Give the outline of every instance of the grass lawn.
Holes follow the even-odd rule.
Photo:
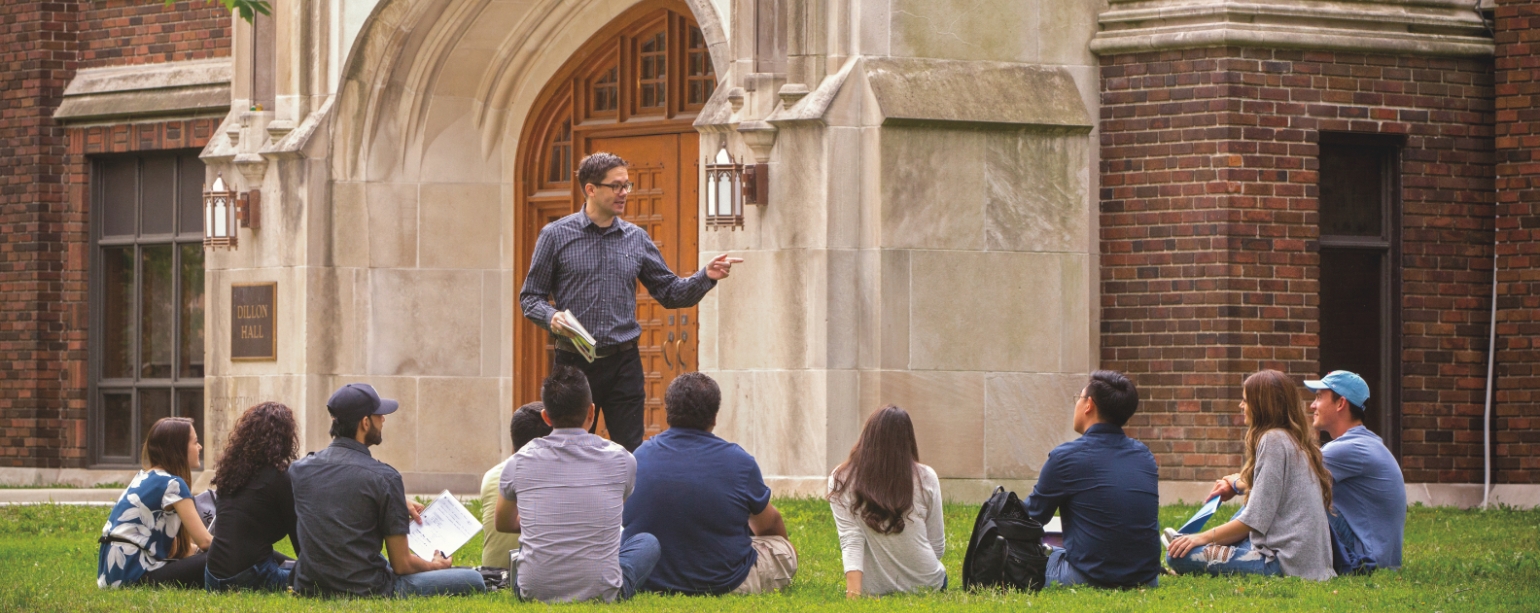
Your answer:
[[[1295,579],[1163,577],[1161,588],[1133,591],[1051,588],[1035,594],[969,593],[954,589],[944,593],[892,596],[877,600],[846,602],[836,532],[827,504],[816,500],[777,500],[801,555],[800,571],[790,589],[778,595],[711,598],[645,595],[621,605],[564,605],[642,610],[683,609],[736,611],[801,610],[1025,610],[1106,613],[1116,611],[1540,611],[1540,511],[1493,510],[1486,512],[1413,507],[1408,520],[1404,570],[1317,584]],[[108,512],[106,508],[47,506],[0,507],[0,611],[290,611],[331,610],[364,611],[493,611],[512,607],[542,608],[547,605],[519,602],[506,592],[471,598],[428,598],[399,601],[321,601],[269,594],[208,595],[202,592],[135,588],[106,592],[95,587],[96,538]],[[975,507],[947,506],[948,546],[945,562],[955,586]],[[1180,525],[1194,507],[1163,507],[1162,525]],[[455,555],[456,565],[479,564],[478,538]]]

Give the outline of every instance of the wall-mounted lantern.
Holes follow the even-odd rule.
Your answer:
[[[715,159],[705,166],[706,189],[706,226],[711,227],[741,227],[743,223],[743,203],[741,181],[743,166],[736,163],[724,144],[717,153]]]
[[[204,208],[204,224],[205,230],[204,245],[206,249],[219,247],[236,248],[237,242],[236,193],[226,187],[221,175],[217,176],[212,188],[206,187],[203,194]]]
[[[743,226],[743,205],[750,204],[765,206],[768,201],[768,164],[739,164],[728,151],[724,142],[713,161],[705,165],[706,214],[707,226],[737,228]]]

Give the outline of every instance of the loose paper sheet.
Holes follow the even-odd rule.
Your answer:
[[[466,509],[449,491],[445,491],[421,512],[422,524],[411,522],[408,535],[409,547],[413,553],[424,559],[431,559],[435,550],[450,556],[483,529],[481,522]]]

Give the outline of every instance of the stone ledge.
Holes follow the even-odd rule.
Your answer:
[[[1457,0],[1337,0],[1260,2],[1248,0],[1112,0],[1099,19],[1101,30],[1090,43],[1091,50],[1098,55],[1230,46],[1457,57],[1491,57],[1495,47],[1484,22],[1471,3]]]
[[[867,81],[883,118],[883,125],[965,125],[983,127],[1034,127],[1089,132],[1094,124],[1071,75],[1063,68],[997,62],[941,60],[909,58],[869,58],[863,63]]]
[[[229,110],[231,99],[231,66],[229,58],[87,69],[79,71],[66,88],[54,118],[62,123],[74,123],[134,117],[195,116],[222,115]]]

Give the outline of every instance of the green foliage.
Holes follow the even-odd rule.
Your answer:
[[[271,15],[271,6],[267,0],[206,0],[211,4],[217,2],[233,13],[238,13],[244,21],[250,22],[254,19],[256,12],[265,15]],[[171,5],[180,0],[163,0],[165,5]]]
[[[1293,579],[1259,578],[1162,577],[1160,588],[1123,591],[1054,587],[1035,594],[961,591],[957,586],[963,552],[977,507],[947,505],[948,550],[944,560],[953,586],[945,592],[846,602],[837,536],[827,504],[821,500],[779,499],[774,502],[782,512],[800,556],[800,568],[793,585],[783,593],[748,597],[701,598],[646,594],[621,605],[578,604],[562,608],[595,610],[820,611],[1033,611],[1108,613],[1123,611],[1333,611],[1533,611],[1540,605],[1540,510],[1495,509],[1486,511],[1415,507],[1409,511],[1404,570],[1316,583]],[[422,598],[403,601],[323,601],[273,594],[208,594],[198,591],[136,588],[108,591],[95,588],[96,538],[108,514],[107,508],[44,505],[0,507],[0,611],[191,611],[220,610],[262,612],[313,611],[468,611],[543,610],[545,605],[519,602],[506,592],[469,598]],[[480,543],[476,538],[454,556],[456,565],[479,565]],[[1161,509],[1162,525],[1179,525],[1196,507],[1174,506]],[[278,548],[291,553],[286,540]],[[479,504],[466,505],[476,514]]]

